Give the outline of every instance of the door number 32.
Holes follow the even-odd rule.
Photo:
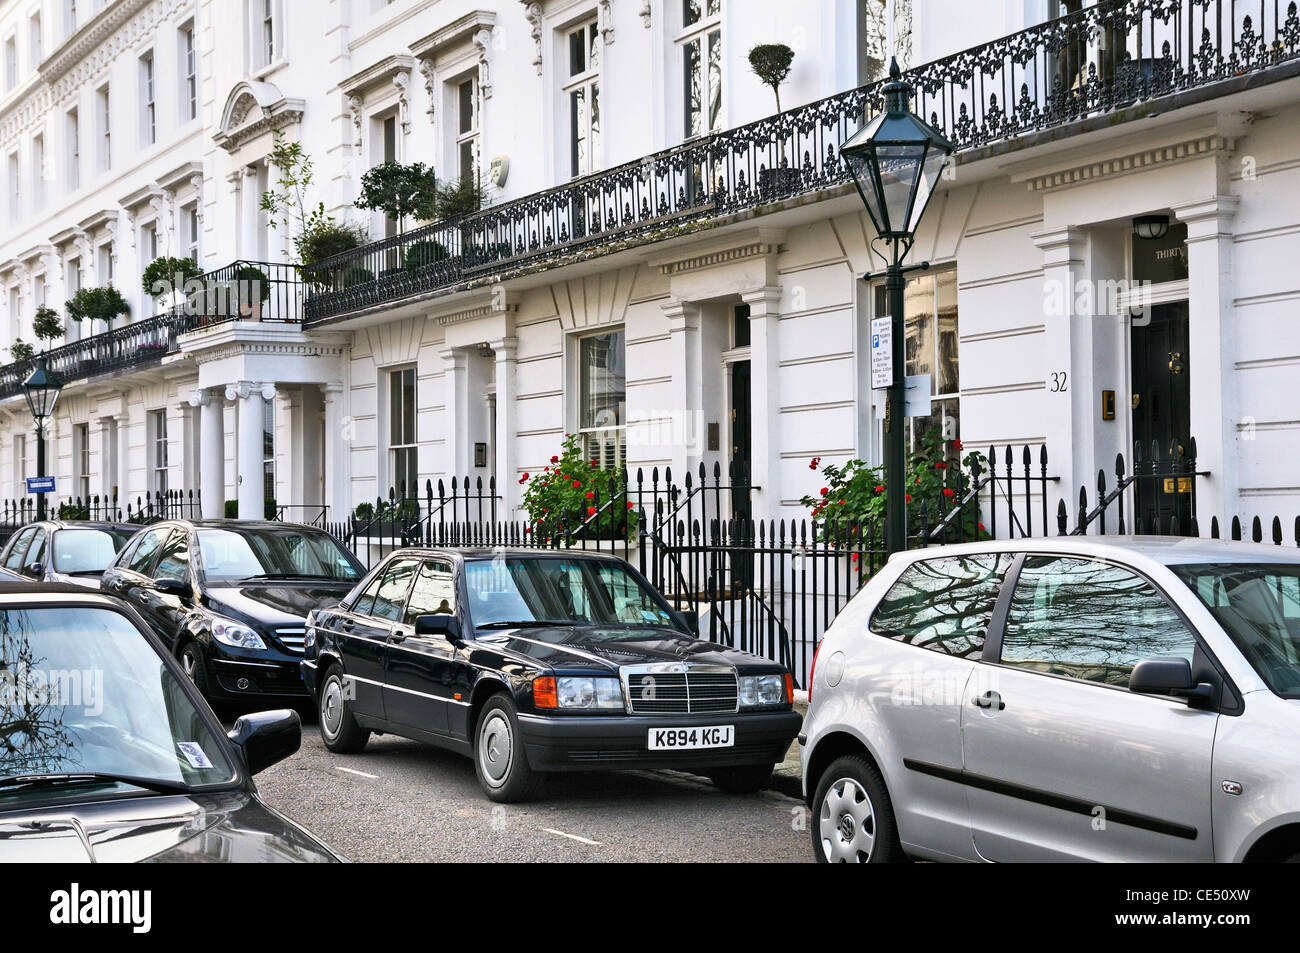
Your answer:
[[[1051,376],[1050,393],[1062,393],[1068,391],[1068,372],[1060,371],[1062,372],[1053,372]]]

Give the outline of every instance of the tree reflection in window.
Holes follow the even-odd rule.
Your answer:
[[[919,561],[903,572],[881,601],[871,619],[870,627],[873,632],[907,643],[962,658],[977,659],[981,654],[1001,580],[1012,557],[1008,554],[978,554]]]
[[[1128,569],[1108,563],[1065,557],[1029,556],[1023,566],[1011,602],[1003,638],[1002,655],[1003,663],[1047,673],[1127,688],[1132,669],[1138,661],[1154,658],[1182,658],[1193,661],[1195,637],[1172,607],[1151,584]]]

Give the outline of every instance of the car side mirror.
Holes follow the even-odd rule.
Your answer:
[[[159,578],[154,580],[154,586],[157,591],[162,594],[172,595],[184,598],[189,596],[191,592],[190,585],[186,580],[172,578]]]
[[[1214,689],[1207,683],[1196,683],[1193,679],[1190,663],[1185,659],[1145,659],[1136,664],[1129,678],[1129,690],[1134,693],[1178,697],[1193,700],[1211,698]]]
[[[256,774],[268,767],[283,760],[298,751],[301,743],[301,721],[298,713],[288,708],[247,714],[238,718],[227,736],[230,741],[239,750],[250,773]]]
[[[680,610],[678,613],[682,622],[689,632],[697,636],[699,635],[699,613],[695,610]]]
[[[414,632],[416,636],[436,636],[440,635],[452,644],[458,644],[462,639],[461,629],[459,620],[454,614],[442,613],[431,613],[417,616],[414,625]]]
[[[39,561],[34,561],[27,566],[27,572],[29,575],[38,577],[42,575],[43,571],[43,564]]]

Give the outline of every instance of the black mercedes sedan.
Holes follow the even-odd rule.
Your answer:
[[[336,861],[342,859],[296,823],[268,807],[260,800],[251,775],[297,752],[302,734],[298,714],[290,709],[241,716],[227,734],[179,667],[132,609],[105,595],[70,585],[29,583],[0,587],[0,726],[4,727],[0,761],[0,862],[265,861]]]
[[[793,678],[780,664],[699,639],[690,618],[674,610],[627,562],[607,554],[529,550],[453,551],[410,549],[393,552],[336,607],[315,611],[308,619],[303,674],[318,703],[321,737],[332,752],[359,752],[373,732],[393,733],[472,756],[482,790],[494,801],[511,802],[530,798],[547,772],[674,767],[708,775],[723,790],[742,792],[764,788],[800,728],[801,717],[792,710]]]
[[[46,520],[29,524],[16,531],[0,553],[0,565],[6,572],[6,578],[77,584],[98,590],[101,574],[141,526],[134,524],[94,521]]]
[[[315,527],[273,521],[173,520],[149,525],[126,546],[100,578],[102,589],[123,599],[136,608],[184,668],[202,694],[214,701],[268,697],[300,702],[308,696],[300,672],[307,614],[314,608],[335,604],[355,586],[364,569],[335,538]]]

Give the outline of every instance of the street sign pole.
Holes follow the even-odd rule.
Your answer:
[[[36,430],[37,446],[37,455],[36,468],[39,476],[45,476],[46,461],[45,429],[42,422],[38,421]],[[46,493],[40,492],[36,494],[37,499],[36,506],[36,520],[45,520],[47,515]]]

